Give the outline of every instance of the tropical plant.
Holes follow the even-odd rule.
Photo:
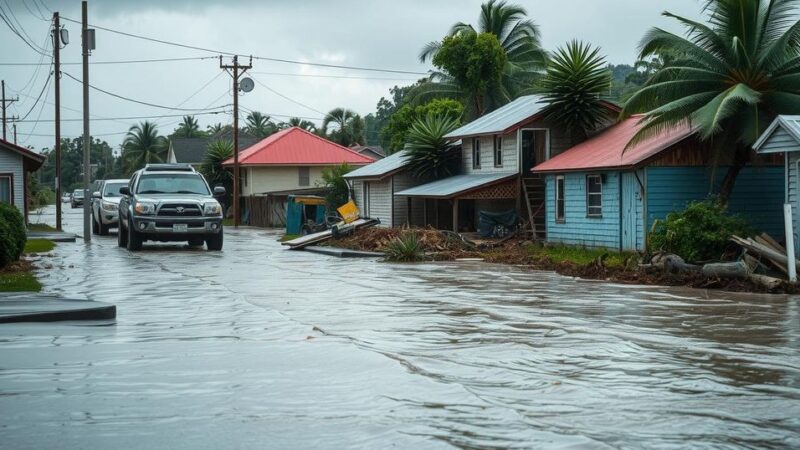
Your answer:
[[[601,123],[606,113],[604,102],[601,98],[609,89],[611,84],[611,75],[606,67],[605,60],[599,53],[599,48],[593,48],[588,44],[573,40],[557,50],[551,58],[545,75],[541,81],[540,92],[547,104],[543,110],[545,117],[555,123],[560,123],[568,130],[577,132],[580,136],[584,137]]]
[[[257,138],[262,139],[276,132],[278,127],[270,120],[270,116],[265,115],[257,111],[254,111],[249,113],[246,119],[245,131]]]
[[[359,144],[363,145],[365,141],[365,124],[363,118],[353,111],[345,108],[335,108],[328,113],[325,117],[320,130],[325,137],[343,146],[348,147],[354,144]]]
[[[353,169],[346,163],[340,165],[323,169],[321,173],[322,182],[321,187],[327,188],[326,201],[329,210],[334,210],[348,202],[350,197],[349,186],[344,176]]]
[[[415,122],[409,131],[405,148],[408,156],[408,168],[415,177],[429,177],[438,178],[454,174],[457,168],[459,157],[458,147],[444,136],[459,127],[459,120],[450,116],[429,114]]]
[[[186,138],[199,137],[205,134],[200,130],[198,121],[194,117],[190,115],[185,115],[181,123],[175,131],[173,136]]]
[[[405,146],[408,133],[415,121],[432,114],[451,117],[458,120],[459,125],[463,116],[464,108],[463,104],[453,99],[442,98],[432,100],[426,104],[420,105],[415,107],[409,104],[405,104],[390,117],[386,125],[381,132],[381,136],[383,141],[387,142],[387,149],[390,154],[401,149]]]
[[[723,204],[727,203],[739,172],[752,158],[751,146],[776,114],[800,114],[800,21],[796,18],[800,0],[706,0],[703,10],[707,17],[707,24],[666,12],[665,16],[675,19],[686,28],[686,38],[658,28],[650,29],[641,42],[640,58],[671,52],[677,58],[653,75],[644,87],[630,98],[624,107],[623,116],[644,112],[643,126],[627,146],[632,147],[643,140],[680,124],[690,124],[695,128],[700,139],[709,144],[713,151],[712,163],[715,168],[720,161],[729,165],[719,189],[719,198]]]
[[[208,125],[207,128],[207,133],[212,136],[218,135],[218,134],[222,132],[227,128],[221,123],[215,123],[217,124]]]
[[[129,169],[135,170],[145,165],[145,164],[162,162],[165,158],[168,146],[166,138],[158,135],[158,130],[154,122],[144,121],[137,125],[132,126],[129,130],[123,142],[123,157],[127,163]]]
[[[296,117],[292,117],[286,122],[282,128],[294,127],[298,127],[305,130],[313,133],[317,130],[316,126],[313,122]]]
[[[404,230],[400,235],[386,244],[384,251],[387,260],[397,262],[411,262],[420,261],[425,259],[425,253],[422,244],[415,231]]]
[[[212,187],[219,186],[223,186],[226,190],[226,204],[231,204],[227,201],[232,193],[233,179],[234,179],[232,171],[227,169],[223,166],[223,162],[233,157],[233,146],[232,142],[225,140],[217,140],[210,143],[199,172],[201,172]]]
[[[526,18],[527,13],[523,6],[508,4],[504,1],[490,0],[481,6],[481,13],[477,29],[471,25],[459,22],[451,28],[448,37],[483,34],[491,34],[495,36],[505,56],[498,83],[490,83],[484,93],[470,92],[470,87],[462,85],[454,74],[447,71],[431,73],[431,82],[417,89],[415,95],[423,95],[423,99],[427,100],[434,96],[443,96],[457,98],[472,97],[473,104],[477,97],[481,97],[482,108],[474,108],[467,104],[470,118],[477,117],[506,103],[518,95],[521,90],[527,88],[538,76],[545,67],[547,52],[540,46],[540,34],[537,26],[530,20]],[[446,40],[440,42],[431,42],[424,47],[420,55],[420,60],[434,59],[444,46]]]

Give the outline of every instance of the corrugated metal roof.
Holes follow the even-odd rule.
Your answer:
[[[515,177],[516,173],[502,172],[504,173],[476,174],[469,174],[457,175],[418,186],[395,193],[396,196],[421,197],[451,198],[463,193],[485,186],[493,184]]]
[[[756,151],[759,151],[773,133],[778,127],[781,127],[794,137],[800,143],[800,116],[796,115],[779,115],[759,138],[753,146]]]
[[[500,108],[477,119],[459,128],[445,136],[447,138],[456,138],[476,135],[500,133],[517,124],[537,114],[543,109],[545,105],[542,101],[542,97],[535,95],[531,95],[518,98]]]
[[[403,168],[408,163],[408,154],[404,149],[375,162],[357,169],[345,175],[344,178],[381,178]]]
[[[643,116],[634,116],[611,127],[594,137],[577,145],[533,168],[533,172],[573,171],[580,170],[590,170],[629,167],[634,166],[654,156],[691,135],[693,131],[688,125],[680,126],[646,140],[627,150],[624,150],[629,141],[642,127],[641,120]]]
[[[239,155],[239,165],[333,165],[345,163],[359,166],[371,163],[375,160],[302,129],[298,127],[292,127],[276,133],[241,151]],[[233,158],[224,161],[224,165],[233,165]]]

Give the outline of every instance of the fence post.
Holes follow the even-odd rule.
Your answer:
[[[796,262],[793,229],[792,208],[791,204],[787,203],[784,206],[785,236],[787,255],[787,264],[789,279],[791,283],[797,283]]]

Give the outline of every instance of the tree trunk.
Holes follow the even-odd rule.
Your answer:
[[[735,184],[736,179],[742,169],[749,161],[751,153],[749,148],[741,144],[737,144],[733,159],[720,186],[719,195],[719,200],[722,205],[727,206]]]

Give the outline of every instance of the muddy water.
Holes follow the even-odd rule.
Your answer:
[[[97,239],[87,248],[81,243],[59,245],[51,262],[64,267],[44,274],[45,291],[117,303],[119,317],[112,324],[0,325],[0,447],[272,448],[386,448],[508,448],[800,447],[800,299],[796,297],[725,294],[684,289],[623,286],[574,280],[551,274],[477,263],[401,265],[337,259],[281,249],[273,232],[244,229],[227,233],[224,252],[212,253],[173,245],[150,246],[136,255],[117,248],[114,235]],[[79,217],[68,209],[67,227],[80,231]]]

